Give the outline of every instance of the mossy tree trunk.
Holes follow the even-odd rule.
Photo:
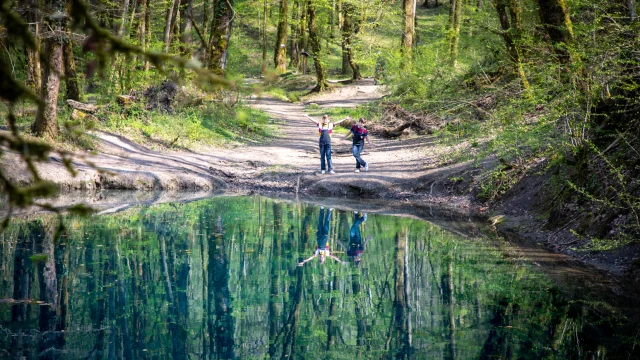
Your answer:
[[[171,41],[171,33],[173,21],[175,17],[175,9],[176,11],[180,0],[173,0],[169,5],[166,16],[163,40],[164,46],[164,51],[168,53]]]
[[[262,57],[261,74],[265,75],[267,66],[267,35],[266,31],[267,27],[267,0],[263,1],[262,25]]]
[[[41,92],[41,98],[43,102],[38,108],[36,118],[31,127],[32,132],[37,136],[52,138],[56,137],[59,132],[59,127],[57,121],[57,106],[60,84],[60,75],[63,70],[63,40],[58,36],[51,36],[44,40],[45,46],[45,53],[40,57],[44,62],[44,77],[42,81]],[[64,0],[50,0],[45,3],[45,8],[52,10],[50,11],[64,12],[65,4]],[[59,19],[55,18],[51,18],[49,25],[52,29],[62,30],[63,25]]]
[[[149,2],[152,0],[141,0],[142,2],[141,7],[144,11],[144,15],[140,21],[140,41],[142,49],[146,51],[148,46],[147,45],[150,41],[151,36],[151,32],[150,15],[151,12],[149,6],[150,6]],[[145,58],[143,61],[143,69],[145,72],[149,70],[150,66],[149,61]]]
[[[525,89],[529,89],[530,86],[523,68],[522,59],[522,51],[520,46],[522,39],[522,32],[520,16],[521,10],[518,0],[494,0],[494,4],[497,12],[502,31],[501,34],[505,42],[509,58],[514,65],[520,77]]]
[[[228,49],[229,37],[231,33],[231,23],[233,19],[233,10],[231,7],[234,2],[227,0],[214,0],[214,12],[212,20],[210,37],[209,42],[208,69],[213,73],[220,76],[224,76],[224,71],[226,64],[226,54]]]
[[[37,5],[36,0],[21,0],[18,4],[24,11],[20,13],[29,25],[30,30],[35,40],[35,48],[32,48],[25,46],[25,53],[27,61],[27,85],[37,92],[40,91],[42,79],[40,61],[40,49],[39,32],[40,28],[37,13]]]
[[[291,35],[290,56],[290,67],[293,69],[297,69],[299,61],[299,55],[300,51],[299,46],[299,38],[300,34],[299,29],[299,10],[300,12],[299,0],[293,0],[292,20],[290,26]]]
[[[63,43],[63,47],[64,69],[65,73],[66,95],[66,99],[80,101],[80,88],[78,82],[76,67],[74,59],[73,50],[73,42],[69,39]]]
[[[343,55],[346,49],[347,60],[351,71],[353,80],[358,80],[362,78],[357,64],[354,59],[353,53],[352,40],[354,36],[354,28],[353,26],[356,9],[355,5],[349,1],[347,1],[342,5],[343,13],[342,41]]]
[[[287,41],[288,19],[288,0],[280,0],[280,8],[278,25],[277,29],[276,42],[274,52],[274,60],[275,68],[277,73],[285,73],[287,65],[286,62],[286,47]]]
[[[626,3],[628,12],[628,16],[630,21],[633,22],[636,20],[636,16],[637,16],[634,0],[626,0]]]
[[[404,27],[402,39],[402,48],[403,55],[409,58],[411,57],[411,51],[413,46],[415,33],[415,18],[416,0],[403,0]]]
[[[459,42],[461,25],[462,7],[462,0],[451,0],[451,6],[449,18],[449,40],[450,60],[451,66],[455,68],[457,66],[459,51]]]
[[[539,7],[540,17],[546,31],[553,45],[553,49],[562,61],[567,62],[571,62],[571,55],[569,47],[573,40],[573,34],[572,23],[569,14],[568,8],[565,0],[537,0]]]
[[[180,18],[181,22],[180,27],[180,55],[186,58],[190,58],[192,54],[192,50],[191,45],[192,38],[191,33],[192,33],[193,23],[191,17],[192,12],[193,4],[192,0],[181,0],[180,9]]]
[[[316,7],[313,0],[308,0],[307,5],[308,23],[309,41],[313,54],[314,64],[316,72],[317,84],[313,91],[321,92],[329,87],[326,77],[326,70],[322,62],[320,54],[321,54],[321,46],[319,37],[316,30]]]

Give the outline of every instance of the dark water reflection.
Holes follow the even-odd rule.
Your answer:
[[[68,218],[65,235],[54,243],[55,219],[45,217],[30,221],[17,221],[0,237],[0,359],[137,359],[142,358],[203,359],[347,359],[364,358],[467,359],[579,359],[638,358],[637,305],[622,295],[610,297],[585,289],[584,293],[560,286],[534,264],[505,254],[509,249],[485,237],[466,238],[425,221],[281,202],[258,197],[214,198],[188,204],[171,204],[134,208],[121,213],[87,219]]]

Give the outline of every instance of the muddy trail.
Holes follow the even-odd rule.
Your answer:
[[[270,114],[278,123],[274,137],[259,145],[245,145],[228,148],[217,148],[199,152],[189,151],[155,151],[111,133],[94,132],[98,153],[91,156],[79,154],[74,158],[74,166],[78,173],[74,178],[64,167],[61,160],[53,155],[48,163],[39,164],[39,170],[43,178],[58,183],[63,190],[127,189],[131,190],[250,191],[269,191],[328,196],[405,199],[419,197],[427,197],[439,202],[446,201],[440,197],[453,195],[447,180],[469,170],[464,164],[438,169],[436,160],[439,149],[431,136],[421,136],[403,140],[388,140],[372,138],[375,146],[366,146],[362,156],[370,165],[369,172],[355,173],[355,161],[350,152],[351,140],[343,141],[341,135],[333,135],[333,159],[336,175],[320,175],[320,169],[317,132],[314,124],[303,116],[306,103],[313,103],[325,109],[337,107],[352,107],[379,99],[385,94],[382,88],[373,84],[370,78],[306,99],[305,103],[289,103],[271,98],[249,99],[249,104]],[[22,185],[32,182],[15,154],[10,154],[2,159],[5,171]],[[463,196],[458,202],[464,207],[468,205]]]

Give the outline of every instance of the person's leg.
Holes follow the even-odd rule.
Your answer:
[[[328,171],[332,171],[333,169],[331,155],[331,145],[330,143],[325,145],[326,160],[328,169]]]
[[[320,151],[321,166],[321,170],[326,170],[325,157],[325,150],[326,144],[320,143],[319,147]]]
[[[324,215],[325,211],[324,207],[321,207],[321,208],[318,220],[317,232],[317,236],[318,242],[319,242],[323,235],[324,225]]]
[[[330,226],[330,219],[332,211],[330,209],[326,211],[325,215],[323,233],[324,231],[324,235],[328,235]]]
[[[365,165],[366,164],[360,155],[364,146],[365,145],[353,145],[352,152],[352,153],[356,160],[356,169],[360,169],[360,167]]]

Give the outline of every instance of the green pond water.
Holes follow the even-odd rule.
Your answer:
[[[429,221],[348,210],[323,208],[319,205],[249,197],[216,197],[198,201],[135,207],[113,214],[85,218],[65,217],[66,231],[55,241],[56,220],[55,216],[31,216],[28,220],[16,219],[0,237],[0,359],[367,359],[633,359],[639,357],[638,300],[614,289],[591,286],[589,272],[546,269],[555,259],[536,252],[527,253],[482,233],[466,219],[445,222]]]

